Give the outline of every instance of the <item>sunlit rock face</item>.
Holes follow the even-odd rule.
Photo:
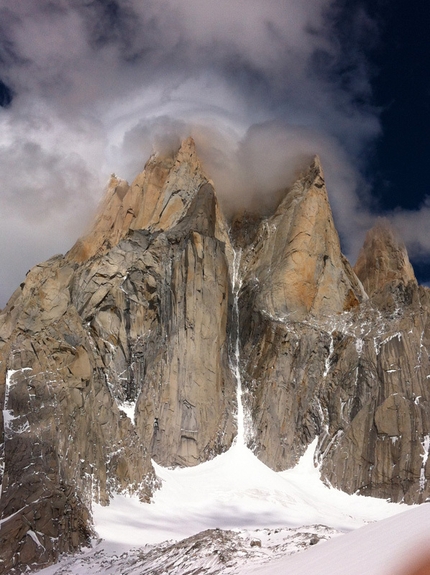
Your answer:
[[[165,466],[194,466],[230,448],[237,432],[236,365],[237,348],[244,395],[247,444],[262,461],[277,471],[293,466],[316,435],[319,439],[316,455],[324,479],[342,490],[419,503],[428,497],[428,454],[430,442],[429,376],[429,290],[417,285],[404,247],[384,224],[369,234],[354,271],[342,254],[318,157],[285,193],[275,212],[268,216],[245,214],[228,223],[222,214],[213,184],[204,172],[191,138],[171,157],[151,157],[144,170],[131,185],[113,176],[93,228],[64,256],[57,256],[32,269],[0,315],[1,492],[0,505],[0,572],[17,573],[54,562],[60,553],[76,550],[92,537],[91,502],[107,504],[114,493],[129,491],[148,501],[157,485],[150,458]],[[233,260],[239,274],[233,291]]]
[[[242,271],[243,281],[240,295],[242,356],[245,383],[247,388],[246,403],[254,424],[251,445],[265,463],[279,471],[295,464],[310,440],[320,431],[323,416],[318,396],[324,389],[324,376],[326,352],[329,345],[327,332],[321,330],[321,322],[329,322],[343,313],[358,307],[367,297],[349,264],[341,253],[338,235],[335,228],[319,159],[315,158],[311,166],[286,194],[275,213],[261,222],[256,229],[254,238],[243,248]],[[236,229],[241,227],[236,221]]]
[[[164,465],[195,465],[229,448],[235,435],[236,387],[229,365],[227,326],[231,301],[230,279],[226,248],[228,238],[212,185],[203,173],[191,140],[186,141],[174,158],[151,159],[145,170],[130,187],[114,179],[93,229],[64,257],[58,256],[31,270],[0,316],[0,347],[2,439],[1,458],[2,483],[0,547],[4,570],[24,571],[26,565],[49,565],[60,553],[74,551],[91,537],[91,501],[107,503],[114,492],[135,492],[148,501],[156,484],[150,457]]]
[[[389,285],[396,283],[408,284],[410,282],[416,282],[415,274],[409,260],[406,247],[386,220],[380,219],[372,229],[367,233],[364,244],[359,254],[354,270],[357,275],[360,279],[366,292],[371,296],[376,293],[382,291]]]
[[[323,174],[319,159],[315,158],[309,169],[289,190],[273,215],[265,219],[260,225],[255,238],[245,249],[243,265],[244,284],[252,291],[255,299],[255,307],[274,319],[298,322],[310,317],[330,316],[356,307],[366,297],[362,288],[346,259],[342,256],[337,232],[335,228],[326,190]]]
[[[341,293],[355,295],[341,300],[333,275],[328,284],[326,304],[314,311],[312,307],[297,321],[288,314],[289,296],[280,299],[286,307],[279,312],[270,302],[276,301],[278,283],[273,290],[269,282],[279,277],[278,270],[268,263],[267,268],[253,264],[263,230],[270,229],[277,234],[277,226],[271,227],[272,217],[259,225],[254,241],[243,251],[243,284],[241,294],[241,334],[243,379],[246,392],[244,400],[253,423],[248,443],[261,460],[274,469],[282,470],[295,464],[312,437],[319,436],[315,461],[320,467],[323,479],[342,490],[408,502],[422,502],[429,496],[427,461],[430,443],[429,366],[429,290],[417,285],[405,248],[385,223],[370,231],[356,267],[358,278],[341,255],[336,263],[336,273],[350,279],[350,285]],[[293,189],[299,187],[312,191],[311,181],[307,174]],[[309,217],[304,221],[310,238],[315,235]],[[294,298],[297,293],[307,296],[309,281],[302,292],[294,290],[296,283],[292,282]],[[325,259],[328,251],[320,241],[320,258]],[[337,236],[333,234],[325,246],[331,246]],[[364,292],[362,285],[369,287],[370,300]],[[260,278],[261,268],[265,275],[263,283]],[[271,295],[263,300],[261,293]]]

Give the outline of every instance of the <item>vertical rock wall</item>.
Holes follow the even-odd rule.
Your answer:
[[[404,247],[385,223],[379,223],[369,234],[356,266],[358,278],[340,253],[337,235],[332,225],[321,174],[316,163],[286,196],[275,214],[260,224],[243,260],[243,284],[240,297],[242,364],[246,403],[254,424],[250,446],[262,461],[274,469],[280,470],[293,466],[315,436],[320,437],[316,459],[325,481],[343,490],[409,502],[422,502],[429,496],[428,467],[430,411],[429,398],[429,289],[418,287]],[[363,290],[363,283],[372,295],[369,300]]]
[[[363,288],[348,263],[342,255],[329,204],[320,162],[317,157],[308,170],[285,195],[274,215],[262,221],[257,228],[253,241],[246,247],[242,261],[243,282],[240,297],[240,316],[243,376],[247,392],[246,401],[255,425],[254,436],[251,444],[260,458],[273,469],[280,470],[295,465],[307,445],[322,428],[321,406],[318,398],[324,385],[325,360],[330,336],[321,329],[323,323],[344,312],[356,308],[366,297]]]
[[[112,494],[124,491],[133,492],[148,500],[156,483],[150,460],[151,456],[165,465],[194,465],[228,449],[235,435],[235,384],[229,368],[227,330],[231,296],[226,225],[222,220],[212,185],[202,171],[191,140],[185,141],[175,158],[151,159],[145,171],[131,186],[113,179],[103,208],[92,231],[75,245],[66,257],[59,256],[33,269],[0,316],[0,372],[1,430],[0,467],[2,486],[0,505],[0,572],[21,572],[29,566],[43,566],[55,560],[59,553],[73,551],[89,541],[91,534],[91,501],[107,504]]]
[[[88,542],[91,534],[91,500],[107,503],[112,492],[125,490],[135,492],[147,500],[151,494],[154,477],[148,452],[125,415],[120,412],[109,391],[91,336],[71,301],[70,288],[73,268],[63,263],[63,258],[57,258],[30,271],[20,294],[5,310],[6,321],[2,326],[2,333],[12,331],[0,347],[2,405],[2,473],[0,551],[4,572],[20,572],[27,565],[39,566],[51,563],[60,553],[73,551]]]
[[[239,320],[239,364],[249,425],[247,442],[262,461],[277,471],[293,466],[313,439],[319,437],[315,459],[326,482],[344,490],[410,502],[424,502],[429,494],[430,406],[429,402],[430,290],[418,286],[404,247],[384,223],[370,232],[354,271],[341,253],[318,157],[285,195],[274,214],[266,218],[252,215],[236,219],[230,236],[211,181],[205,175],[190,138],[173,157],[151,157],[144,170],[131,185],[114,177],[93,228],[65,257],[59,255],[32,269],[0,315],[0,572],[18,573],[54,562],[60,553],[78,549],[92,537],[91,502],[107,504],[114,493],[128,491],[148,501],[156,485],[150,457],[163,465],[196,465],[230,448],[236,434],[237,399],[231,359]],[[232,274],[234,247],[241,248],[239,318],[233,313]]]

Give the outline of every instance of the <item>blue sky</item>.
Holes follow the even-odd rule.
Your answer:
[[[382,2],[368,2],[367,10],[378,22],[380,39],[368,56],[373,68],[372,80],[373,100],[381,109],[380,118],[382,129],[381,137],[377,139],[374,158],[369,161],[369,171],[374,183],[375,195],[383,208],[387,210],[401,208],[413,210],[418,209],[429,193],[428,181],[425,176],[425,170],[430,142],[430,77],[428,65],[430,57],[430,43],[428,33],[430,22],[430,5],[424,1],[408,2],[404,0],[398,0],[394,3]]]
[[[257,205],[272,206],[276,190],[289,184],[299,168],[315,154],[321,155],[334,215],[345,253],[353,263],[365,234],[378,215],[387,216],[406,241],[421,282],[430,279],[429,189],[425,172],[430,118],[427,32],[430,22],[430,7],[422,0],[409,4],[402,0],[219,0],[215,3],[208,0],[43,0],[3,1],[0,10],[0,229],[0,307],[4,304],[31,266],[59,252],[64,253],[87,228],[111,172],[130,180],[142,169],[150,152],[174,148],[182,137],[193,134],[208,174],[214,179],[220,199],[229,212]]]

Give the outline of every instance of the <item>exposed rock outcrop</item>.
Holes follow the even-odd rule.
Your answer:
[[[308,170],[290,189],[274,214],[262,222],[252,244],[246,249],[242,263],[244,288],[252,291],[253,302],[252,307],[275,319],[297,321],[313,316],[327,316],[357,307],[366,296],[348,262],[341,254],[339,239],[333,221],[320,162],[317,156]]]
[[[386,226],[379,224],[369,235],[360,257],[361,264],[356,267],[366,285],[372,287],[370,300],[363,297],[359,281],[348,266],[345,275],[350,278],[361,304],[328,315],[322,307],[315,314],[312,308],[297,320],[289,314],[276,313],[275,306],[261,305],[259,267],[253,267],[253,260],[245,254],[243,274],[245,278],[240,296],[242,360],[242,377],[247,391],[245,399],[253,424],[248,440],[249,444],[263,461],[273,468],[280,470],[294,465],[314,436],[319,436],[317,458],[323,477],[333,485],[350,493],[357,492],[399,501],[416,502],[425,500],[430,494],[428,483],[428,467],[430,412],[428,381],[430,376],[429,353],[429,314],[430,290],[417,285],[404,247]],[[263,293],[277,294],[271,283],[276,281],[279,273],[268,264],[265,274]],[[310,237],[314,235],[312,220],[306,218],[299,232]],[[336,282],[325,293],[334,293],[333,303],[327,302],[328,309],[332,309],[339,303]],[[344,259],[340,257],[335,264],[339,274]],[[270,228],[271,218],[259,226]],[[383,264],[373,266],[373,257]],[[282,249],[277,258],[282,261]],[[250,249],[256,251],[257,242]]]
[[[380,221],[368,234],[355,268],[360,279],[369,291],[370,300],[354,320],[347,337],[337,334],[332,355],[337,361],[327,378],[329,385],[325,406],[330,419],[327,436],[321,443],[323,473],[331,483],[344,489],[410,503],[424,501],[430,494],[428,483],[429,471],[427,464],[430,442],[429,364],[430,334],[430,290],[418,286],[405,247],[386,222]]]
[[[126,490],[136,492],[145,500],[151,495],[154,479],[149,454],[128,418],[120,411],[106,384],[106,375],[90,329],[84,324],[72,301],[71,284],[75,271],[59,256],[35,268],[29,273],[20,293],[16,294],[3,313],[0,345],[2,445],[1,455],[2,487],[0,503],[1,522],[0,539],[1,566],[5,572],[19,572],[27,565],[49,564],[60,552],[69,552],[88,542],[91,532],[91,500],[107,503],[111,492]]]
[[[308,170],[286,194],[274,215],[261,221],[252,243],[244,250],[242,261],[243,282],[240,295],[242,360],[244,368],[243,378],[248,391],[246,399],[255,427],[251,443],[261,459],[272,468],[280,470],[294,465],[312,438],[320,433],[322,421],[319,411],[318,395],[324,387],[324,368],[330,336],[321,329],[322,324],[341,313],[356,308],[367,297],[349,264],[341,253],[338,235],[335,228],[319,159],[315,158]]]
[[[430,496],[428,455],[430,450],[429,358],[430,340],[430,290],[418,286],[404,248],[384,223],[369,233],[354,271],[342,254],[318,158],[286,193],[274,214],[265,218],[250,214],[236,220],[230,235],[213,187],[197,157],[193,141],[188,138],[174,157],[152,157],[132,185],[113,177],[93,229],[64,256],[57,256],[31,270],[0,316],[0,466],[2,486],[0,502],[0,572],[20,573],[28,567],[50,564],[62,553],[77,549],[91,538],[91,502],[107,503],[115,492],[129,491],[149,500],[156,484],[151,458],[163,465],[196,465],[229,448],[236,434],[236,342],[239,333],[239,362],[248,421],[247,442],[261,460],[277,471],[293,466],[312,440],[318,435],[317,460],[324,479],[342,490],[419,503]],[[233,294],[233,264],[240,256],[239,277]]]
[[[228,362],[227,326],[231,296],[226,244],[215,236],[226,237],[226,224],[221,220],[213,187],[202,171],[191,140],[187,140],[174,159],[153,159],[129,190],[122,182],[109,189],[106,210],[99,215],[93,230],[64,257],[58,256],[33,269],[0,316],[0,400],[4,406],[2,432],[2,493],[0,501],[2,571],[19,572],[29,565],[50,564],[60,553],[75,550],[91,536],[91,500],[107,503],[112,493],[125,490],[138,493],[147,500],[152,495],[154,480],[150,457],[165,465],[194,465],[228,448],[235,434],[236,389]]]
[[[427,459],[429,447],[429,414],[430,410],[428,384],[430,372],[429,357],[429,290],[415,287],[410,290],[403,287],[393,294],[399,306],[395,311],[379,313],[374,310],[366,310],[357,318],[362,324],[361,334],[357,329],[338,338],[333,345],[333,357],[337,360],[327,378],[329,386],[325,405],[328,415],[329,426],[327,436],[321,443],[323,458],[323,472],[331,483],[350,492],[359,492],[398,501],[421,502],[429,496]]]
[[[359,254],[354,270],[361,281],[368,295],[371,296],[393,282],[407,284],[411,281],[416,283],[416,278],[408,257],[406,247],[386,220],[380,219],[372,229],[367,233],[364,244]]]

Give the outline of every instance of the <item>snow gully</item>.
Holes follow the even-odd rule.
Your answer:
[[[232,352],[230,359],[231,368],[236,380],[237,388],[237,437],[235,443],[238,446],[245,446],[245,437],[244,410],[242,394],[243,394],[240,370],[240,343],[239,339],[240,335],[239,293],[241,288],[242,282],[240,275],[240,268],[242,249],[234,250],[232,277],[233,309]]]

